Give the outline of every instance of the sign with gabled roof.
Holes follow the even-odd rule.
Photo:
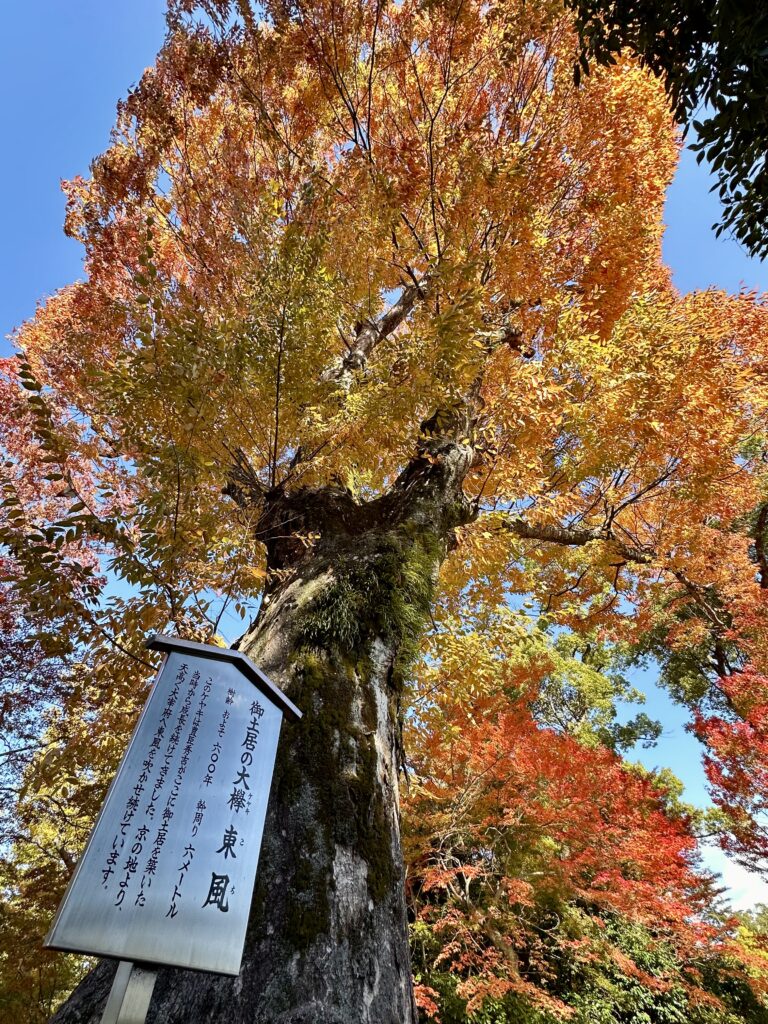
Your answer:
[[[246,657],[237,651],[156,635],[146,646],[167,653],[87,845],[45,943],[51,948],[150,964],[175,966],[232,975],[239,972],[282,716],[302,717],[296,706]]]

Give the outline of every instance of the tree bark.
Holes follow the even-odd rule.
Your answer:
[[[329,488],[266,495],[259,530],[266,547],[271,580],[256,622],[238,644],[305,712],[301,723],[283,724],[241,973],[236,980],[169,968],[160,972],[147,1019],[154,1024],[246,1024],[414,1024],[417,1017],[412,991],[398,807],[402,683],[425,623],[437,574],[456,527],[472,517],[461,486],[472,452],[458,443],[430,441],[382,498],[359,504],[345,490]],[[56,1024],[98,1024],[115,966],[103,962],[92,972],[53,1018]]]

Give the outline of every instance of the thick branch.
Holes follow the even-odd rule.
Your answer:
[[[722,636],[728,629],[730,624],[724,619],[708,596],[706,587],[691,581],[681,570],[671,570],[673,575],[684,588],[699,608],[704,616],[711,625],[716,636]],[[717,659],[722,656],[719,651],[715,652]]]
[[[649,564],[654,556],[652,551],[633,547],[619,540],[606,529],[593,529],[532,524],[519,517],[505,519],[504,527],[520,538],[558,544],[562,546],[582,546],[595,541],[607,543],[614,547],[621,556],[627,560],[641,564]]]
[[[583,546],[595,540],[610,544],[625,560],[639,564],[650,564],[657,554],[652,550],[633,547],[619,540],[606,528],[596,528],[592,529],[532,524],[520,517],[509,518],[504,523],[505,528],[522,539],[553,543],[564,546]],[[682,570],[666,567],[672,576],[679,582],[694,601],[712,629],[716,644],[729,628],[729,624],[719,612],[715,604],[708,596],[707,587],[690,580]]]
[[[349,351],[344,357],[323,374],[323,380],[330,381],[345,382],[353,371],[364,367],[371,352],[383,341],[394,332],[410,313],[417,301],[425,298],[428,290],[428,282],[424,279],[405,286],[399,298],[378,318],[365,321],[359,325]]]
[[[755,531],[755,548],[759,569],[759,581],[762,589],[768,589],[768,553],[766,550],[766,536],[768,533],[768,503],[761,505],[758,516]]]

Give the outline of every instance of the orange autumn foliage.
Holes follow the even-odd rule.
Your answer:
[[[148,665],[141,642],[156,629],[212,640],[230,608],[244,623],[266,586],[283,582],[266,567],[258,495],[340,489],[361,506],[387,493],[405,465],[442,437],[466,451],[473,521],[457,531],[439,581],[437,618],[462,620],[467,600],[492,609],[508,600],[529,600],[552,632],[569,631],[668,659],[671,685],[698,713],[699,733],[711,748],[709,772],[733,827],[721,841],[762,854],[753,823],[760,811],[764,759],[762,705],[768,632],[765,481],[768,305],[757,295],[677,294],[661,261],[662,207],[679,146],[660,85],[628,59],[573,89],[574,32],[559,3],[338,0],[295,4],[173,0],[162,52],[120,107],[110,146],[85,177],[67,183],[67,231],[85,246],[85,279],[52,296],[14,336],[22,360],[2,366],[0,398],[2,580],[19,616],[30,618],[45,650],[90,666],[57,700],[53,750],[29,789],[48,839],[59,821],[42,798],[64,778],[82,787],[64,851],[73,856],[141,700]],[[531,901],[555,891],[569,900],[660,926],[686,956],[698,941],[720,941],[699,920],[708,887],[695,872],[694,843],[683,819],[667,814],[651,784],[628,773],[613,754],[535,726],[521,681],[540,677],[550,655],[509,642],[506,706],[482,704],[465,680],[452,680],[463,698],[410,740],[424,783],[410,798],[415,815],[431,823],[414,848],[425,922],[447,921],[445,961],[466,972],[470,1000],[513,988],[545,1001],[547,966],[525,917]],[[536,875],[494,873],[490,865],[511,840],[535,862]],[[456,832],[472,857],[443,865],[433,843]],[[493,672],[482,633],[469,663],[474,684]],[[491,893],[475,920],[454,891]],[[516,964],[518,939],[540,975],[530,983]],[[318,538],[299,532],[294,543],[309,550]],[[233,478],[248,501],[232,502]],[[753,772],[737,768],[749,748]]]
[[[409,723],[410,777],[404,801],[409,900],[416,932],[433,952],[422,954],[420,967],[428,981],[437,971],[452,977],[469,1016],[490,1000],[503,1001],[511,995],[556,1019],[573,1017],[574,1008],[563,1000],[563,973],[610,963],[650,992],[683,988],[688,1000],[722,1006],[701,983],[701,967],[718,959],[725,976],[745,977],[762,963],[735,939],[734,920],[714,913],[719,898],[714,878],[701,867],[694,823],[665,788],[663,778],[649,777],[600,744],[587,744],[537,721],[539,687],[553,667],[539,656],[507,661],[507,617],[503,615],[479,661],[471,661],[477,634],[446,640],[419,674],[414,717]],[[620,947],[607,924],[618,919],[640,927],[675,955],[667,971],[650,973]],[[438,993],[422,980],[417,996],[426,1015],[439,1018]],[[764,977],[759,969],[750,983],[762,994]],[[464,678],[464,665],[475,669]]]
[[[600,914],[616,914],[652,929],[658,941],[668,941],[692,966],[702,951],[728,945],[728,931],[704,920],[713,902],[712,882],[697,869],[697,843],[686,820],[670,815],[662,794],[650,781],[636,776],[609,750],[584,748],[576,740],[537,727],[524,703],[489,718],[486,709],[454,709],[448,721],[449,737],[436,736],[423,745],[415,769],[420,778],[407,799],[411,900],[418,918],[440,938],[441,950],[436,963],[461,978],[458,993],[468,1000],[468,1011],[479,1008],[485,998],[515,992],[534,1005],[567,1015],[567,1008],[548,992],[558,947],[585,957],[606,953],[600,938],[586,934],[579,939],[556,926],[558,909],[571,904],[587,909],[598,921]],[[551,933],[539,934],[542,907],[549,907]],[[621,962],[624,972],[640,970],[628,957]]]

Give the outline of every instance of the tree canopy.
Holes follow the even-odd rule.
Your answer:
[[[1,383],[3,631],[25,654],[3,678],[8,781],[16,805],[5,826],[4,884],[21,905],[35,892],[37,909],[26,921],[29,945],[62,888],[137,714],[153,664],[141,644],[156,629],[214,641],[230,608],[246,623],[260,599],[259,623],[293,603],[305,616],[286,639],[285,672],[308,680],[321,652],[337,675],[361,673],[389,643],[388,697],[404,736],[407,879],[421,1007],[445,1019],[554,1019],[652,1005],[660,1020],[762,1020],[763,940],[719,908],[712,882],[698,863],[696,831],[714,830],[726,848],[753,868],[765,866],[768,579],[766,469],[768,310],[760,297],[709,292],[680,296],[661,260],[662,207],[678,143],[663,88],[638,62],[623,57],[573,86],[579,34],[559,3],[347,0],[298,4],[173,0],[159,58],[120,106],[111,144],[86,178],[67,182],[67,231],[84,244],[86,277],[49,298],[14,336],[18,356],[3,362]],[[704,822],[681,803],[672,780],[630,767],[620,755],[660,730],[646,715],[620,721],[616,704],[633,696],[622,674],[630,662],[654,657],[674,697],[690,706],[719,812]],[[305,752],[367,735],[361,724],[306,715]],[[9,1021],[38,964],[33,955],[14,976],[8,947],[1,958]],[[395,502],[413,502],[440,473],[455,488],[452,500],[397,519]],[[389,523],[372,564],[335,541],[374,523]],[[323,551],[322,577],[306,573]]]
[[[691,148],[698,151],[699,161],[706,157],[717,177],[717,189],[725,211],[716,232],[731,231],[752,253],[764,258],[768,249],[766,226],[768,207],[768,174],[764,157],[768,142],[768,122],[765,111],[768,94],[768,11],[746,0],[569,0],[567,5],[574,10],[582,48],[575,78],[588,69],[590,60],[611,65],[625,47],[662,79],[679,120],[695,127],[697,137]]]

